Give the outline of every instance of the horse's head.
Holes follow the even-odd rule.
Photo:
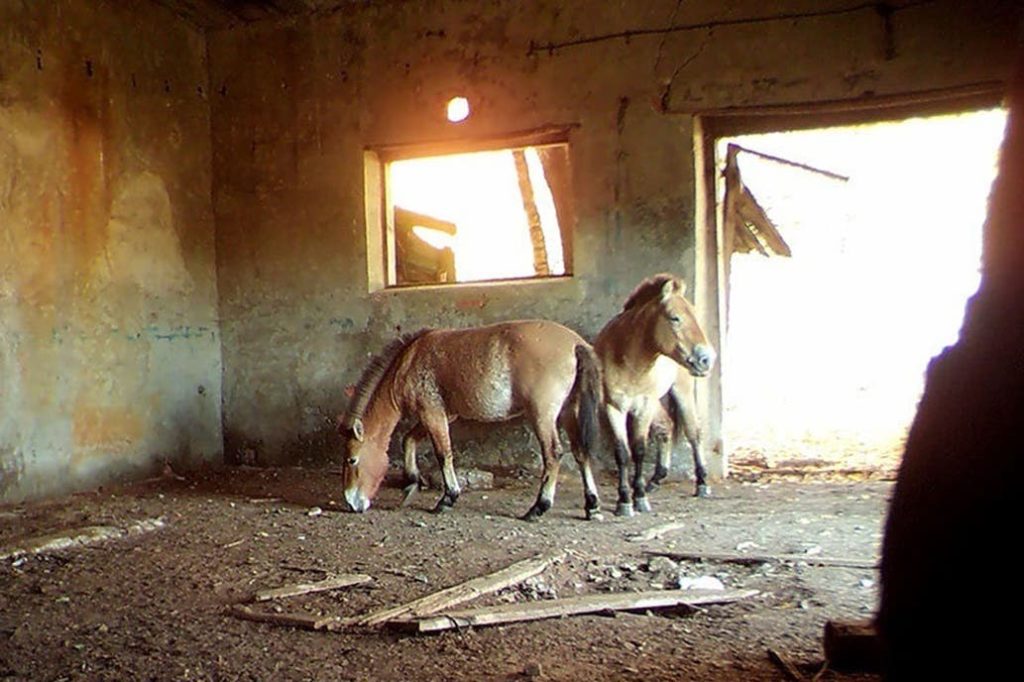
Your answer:
[[[362,420],[356,417],[351,426],[339,425],[339,430],[345,440],[343,467],[342,468],[344,492],[346,502],[353,511],[361,513],[369,509],[371,503],[385,477],[388,467],[387,444],[378,443],[376,438],[367,438]]]
[[[698,321],[695,309],[685,297],[686,285],[680,278],[672,277],[663,284],[660,295],[652,302],[657,312],[653,321],[653,335],[658,351],[670,357],[689,371],[694,376],[706,376],[710,371],[716,359],[716,353],[703,331]]]

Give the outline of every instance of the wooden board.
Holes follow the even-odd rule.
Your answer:
[[[344,574],[338,576],[330,577],[314,583],[303,583],[288,585],[276,588],[257,591],[252,597],[252,601],[259,602],[337,589],[365,583],[372,580],[371,576],[360,574]]]
[[[28,554],[41,554],[98,543],[110,540],[122,540],[163,528],[167,524],[163,518],[153,518],[140,520],[126,527],[100,526],[93,526],[69,530],[29,539],[0,549],[0,561]]]
[[[803,563],[814,566],[843,567],[865,569],[879,569],[879,562],[875,560],[830,557],[799,554],[757,554],[669,551],[648,551],[647,554],[666,557],[678,561],[704,561],[743,564],[753,564],[779,562]]]
[[[748,598],[759,593],[755,590],[672,590],[631,593],[597,594],[561,599],[537,601],[451,612],[420,618],[405,618],[387,623],[389,628],[405,632],[424,633],[453,629],[529,621],[567,616],[606,612],[654,609],[690,605],[726,603]]]
[[[496,572],[467,581],[401,605],[386,608],[342,621],[346,625],[373,626],[398,618],[423,616],[429,615],[518,583],[545,570],[549,564],[564,557],[564,552],[547,555],[538,555],[532,558],[517,562]]]

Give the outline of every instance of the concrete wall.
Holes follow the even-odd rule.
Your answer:
[[[345,388],[357,379],[368,358],[399,332],[426,326],[464,326],[509,318],[542,317],[563,321],[588,336],[596,332],[640,278],[664,269],[695,277],[693,111],[722,107],[813,101],[910,92],[1007,78],[1020,11],[1013,2],[940,0],[898,11],[886,22],[872,9],[842,11],[849,3],[796,1],[773,3],[657,0],[618,2],[575,0],[489,3],[425,0],[345,8],[338,12],[210,34],[209,38],[218,272],[225,366],[224,409],[227,457],[266,462],[320,460],[337,454],[329,423],[345,403]],[[368,293],[362,152],[367,145],[493,135],[564,122],[578,124],[570,139],[577,216],[575,277],[565,281]],[[443,120],[443,103],[455,93],[468,95],[475,113],[458,127]],[[723,21],[727,24],[669,33],[600,39],[624,30]],[[534,445],[506,438],[476,457],[489,465]],[[752,23],[728,23],[743,18],[790,13],[815,15]]]
[[[13,501],[93,486],[125,474],[145,474],[165,458],[175,461],[217,458],[222,450],[220,419],[221,374],[211,198],[211,166],[205,37],[154,5],[137,0],[48,0],[44,2],[0,1],[0,500]]]

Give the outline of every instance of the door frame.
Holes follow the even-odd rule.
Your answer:
[[[1004,105],[1006,86],[1003,82],[988,82],[961,87],[922,91],[889,96],[873,96],[839,100],[707,110],[688,112],[693,119],[695,178],[695,301],[710,341],[721,351],[726,340],[726,307],[729,291],[725,262],[722,211],[718,201],[721,173],[716,151],[718,141],[722,138],[745,134],[790,131],[904,120],[909,118],[974,111]],[[723,442],[722,352],[708,379],[697,383],[697,403],[708,470],[712,477],[725,478],[729,473],[727,444]]]

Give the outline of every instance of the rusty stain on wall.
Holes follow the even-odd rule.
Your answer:
[[[148,472],[162,458],[207,460],[220,458],[220,337],[217,319],[210,178],[209,105],[199,93],[167,91],[163,83],[207,83],[203,36],[164,12],[145,5],[83,0],[57,0],[46,3],[3,3],[0,8],[0,50],[0,209],[0,419],[0,500],[15,500],[85,488],[122,476]]]

